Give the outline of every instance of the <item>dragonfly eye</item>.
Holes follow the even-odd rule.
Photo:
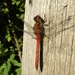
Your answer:
[[[44,23],[44,20],[38,15],[37,14],[34,18],[35,21],[37,22],[42,21],[40,22]]]
[[[38,15],[37,14],[34,18],[35,21],[41,20],[41,17]]]

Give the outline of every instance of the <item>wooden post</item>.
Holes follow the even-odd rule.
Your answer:
[[[36,43],[35,39],[34,39],[29,35],[25,33],[24,32],[23,42],[22,65],[22,75],[74,75],[75,73],[75,1],[73,0],[26,0],[25,13],[25,21],[27,22],[33,26],[34,24],[34,19],[33,21],[34,16],[39,15],[43,18],[44,18],[44,14],[46,16],[47,20],[46,24],[48,25],[43,27],[45,28],[45,35],[49,36],[48,37],[44,37],[43,42],[43,50],[41,54],[40,53],[40,58],[39,67],[38,71],[36,71],[35,66],[35,57]],[[24,30],[27,30],[26,26],[24,24]],[[42,60],[41,58],[42,55]]]

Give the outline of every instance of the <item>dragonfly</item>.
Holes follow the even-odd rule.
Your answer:
[[[35,23],[33,27],[29,24],[26,21],[24,22],[27,27],[29,31],[26,31],[24,30],[24,32],[28,33],[29,35],[32,35],[32,37],[36,39],[36,56],[35,56],[35,68],[36,68],[36,70],[38,70],[38,62],[39,62],[40,41],[42,40],[40,39],[43,32],[43,24],[44,24],[45,20],[43,20],[43,18],[41,16],[37,15],[34,18]],[[32,33],[28,32],[31,31]],[[34,35],[36,35],[34,36]],[[35,37],[35,36],[37,36]]]
[[[24,31],[20,29],[22,31],[30,35],[31,36],[33,36],[31,37],[36,39],[36,49],[35,62],[35,67],[37,71],[38,69],[39,58],[40,54],[39,56],[40,52],[39,54],[40,50],[40,46],[41,36],[43,33],[44,35],[45,36],[50,39],[50,37],[46,36],[44,32],[44,26],[45,24],[43,23],[47,22],[39,15],[36,15],[34,18],[35,23],[33,27],[28,23],[25,21],[24,22],[24,23],[28,29],[28,31],[24,30]],[[57,26],[60,27],[60,23],[61,25],[64,21],[64,23],[70,21],[72,17],[73,16],[69,16],[68,18],[58,23]],[[62,31],[69,29],[70,28],[75,26],[73,26],[66,28],[62,29],[56,33],[58,34]],[[55,25],[51,27],[50,30],[53,30]],[[52,32],[51,34],[53,34]],[[51,35],[50,34],[50,36],[51,36]]]

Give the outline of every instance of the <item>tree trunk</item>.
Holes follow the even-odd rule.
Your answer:
[[[74,75],[75,73],[75,34],[74,36],[75,30],[75,20],[74,22],[75,16],[75,0],[26,0],[25,15],[25,21],[27,22],[33,26],[34,24],[34,19],[33,21],[34,16],[39,15],[44,19],[44,15],[45,15],[47,20],[44,27],[45,29],[45,35],[47,36],[44,36],[42,46],[43,44],[43,47],[40,52],[39,63],[39,67],[38,71],[36,71],[35,66],[35,62],[36,46],[36,40],[34,39],[29,35],[24,32],[23,44],[23,48],[22,63],[22,75]],[[24,30],[27,30],[26,26],[24,24]]]

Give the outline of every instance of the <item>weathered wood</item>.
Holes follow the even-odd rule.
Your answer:
[[[49,37],[51,38],[44,37],[43,42],[43,51],[40,53],[44,55],[40,55],[41,62],[39,62],[39,69],[40,70],[36,71],[35,66],[35,57],[36,43],[35,39],[32,39],[32,37],[25,33],[24,34],[23,43],[23,47],[22,64],[22,75],[74,75],[75,73],[75,0],[26,0],[25,15],[25,21],[32,25],[33,27],[34,23],[33,17],[37,15],[39,15],[44,18],[44,15],[46,15],[47,20],[46,24],[49,25],[44,27],[45,29],[45,34]],[[27,30],[26,26],[24,24],[24,30]]]

